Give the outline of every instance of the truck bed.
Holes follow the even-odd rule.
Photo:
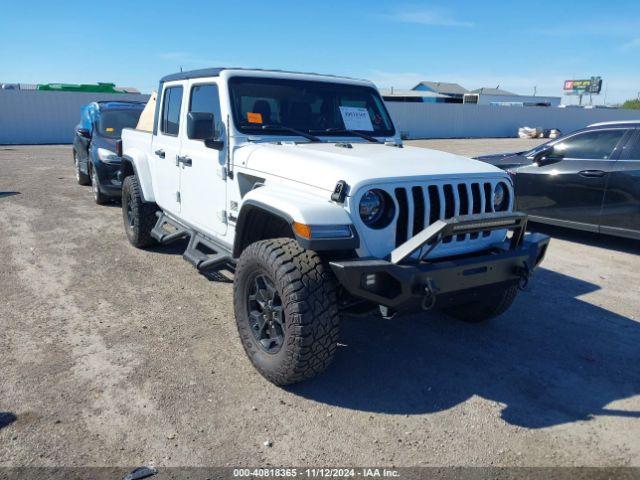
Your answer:
[[[139,150],[145,153],[150,151],[152,140],[152,132],[129,128],[122,129],[122,136],[123,154],[127,156],[127,151],[135,150]]]
[[[155,196],[153,191],[152,170],[150,163],[154,160],[151,152],[153,133],[136,129],[126,128],[122,130],[122,140],[123,160],[131,162],[138,177],[143,195],[146,201],[151,202],[155,201]]]

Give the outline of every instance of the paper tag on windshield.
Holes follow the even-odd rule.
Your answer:
[[[367,109],[362,107],[353,107],[339,106],[344,124],[346,129],[362,131],[373,131],[372,122]]]
[[[247,119],[249,123],[258,124],[262,124],[263,122],[262,115],[261,113],[247,112]]]

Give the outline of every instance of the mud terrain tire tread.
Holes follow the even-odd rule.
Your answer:
[[[137,248],[143,248],[155,244],[155,240],[151,236],[151,232],[157,220],[156,216],[157,204],[149,202],[144,202],[138,180],[135,175],[131,175],[125,178],[122,187],[122,211],[125,230],[128,239],[131,244]],[[127,215],[127,206],[131,201],[131,207],[133,214],[133,227],[129,226]]]
[[[268,380],[277,385],[287,385],[308,379],[324,371],[332,361],[339,337],[339,318],[337,306],[336,281],[331,271],[316,252],[304,249],[292,238],[279,238],[255,242],[248,246],[241,255],[237,265],[234,286],[234,305],[238,330],[246,353],[257,370]],[[285,330],[284,343],[278,353],[270,354],[261,350],[249,326],[246,295],[251,273],[256,269],[263,270],[273,281],[284,306]]]

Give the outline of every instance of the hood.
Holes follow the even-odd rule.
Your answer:
[[[92,139],[92,146],[106,149],[116,152],[116,142],[120,139],[116,138],[112,138],[106,137],[101,136],[96,133]]]
[[[439,178],[470,176],[505,176],[501,170],[486,163],[465,157],[439,151],[410,146],[401,148],[380,144],[354,142],[342,145],[351,145],[351,148],[344,148],[340,143],[319,143],[278,144],[272,143],[253,144],[241,148],[237,153],[240,165],[252,170],[278,176],[327,190],[333,191],[337,182],[343,180],[347,182],[353,191],[365,184],[399,181],[410,179],[414,181],[420,177]]]
[[[531,161],[523,154],[527,152],[517,152],[513,153],[505,153],[486,155],[475,157],[473,158],[490,164],[504,170],[511,168],[514,168],[525,165],[530,165]]]

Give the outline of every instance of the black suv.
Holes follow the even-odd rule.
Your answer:
[[[121,182],[118,176],[121,164],[120,139],[122,128],[135,128],[142,111],[145,106],[145,102],[115,101],[107,102],[94,102],[82,107],[80,123],[75,129],[73,148],[73,155],[77,182],[82,185],[91,185],[96,203],[103,204],[121,195]]]
[[[631,238],[640,239],[640,120],[597,123],[524,152],[475,157],[509,171],[515,180],[517,209],[528,213],[532,221]]]

